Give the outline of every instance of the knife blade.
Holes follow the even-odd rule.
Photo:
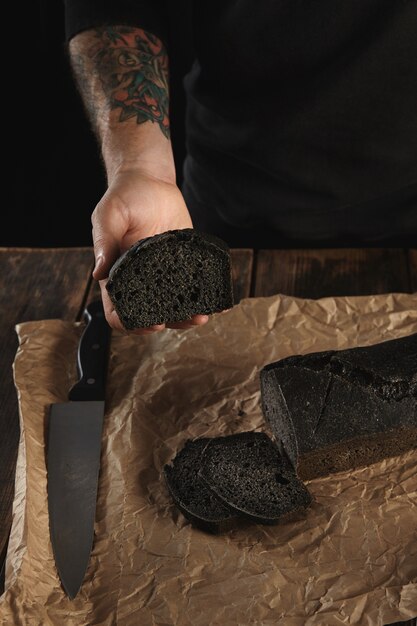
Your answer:
[[[79,342],[77,364],[79,380],[71,389],[68,396],[68,402],[52,404],[49,411],[47,453],[47,489],[50,535],[55,562],[62,585],[67,595],[72,599],[76,596],[82,584],[88,564],[93,543],[95,514],[100,463],[102,430],[105,405],[105,388],[111,331],[105,317],[101,301],[94,301],[84,309],[86,325]]]

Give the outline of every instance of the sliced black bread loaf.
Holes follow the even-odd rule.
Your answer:
[[[303,483],[298,479],[291,464],[274,443],[264,432],[244,432],[229,436],[213,438],[203,450],[200,466],[199,476],[207,485],[225,504],[233,509],[243,517],[261,524],[275,524],[281,521],[286,521],[305,509],[311,503],[311,497]]]
[[[192,524],[210,533],[218,533],[226,531],[233,526],[236,520],[236,514],[214,494],[198,476],[202,452],[211,439],[205,438],[187,441],[182,449],[173,460],[172,465],[165,465],[164,470],[165,481],[171,496],[176,506]]]
[[[281,443],[301,479],[308,479],[338,471],[364,466],[417,447],[417,333],[403,338],[378,343],[373,346],[292,356],[265,366],[260,372],[261,399],[263,414],[277,441]]]
[[[107,290],[117,313],[124,327],[129,330],[163,323],[181,321],[191,318],[194,314],[209,314],[233,307],[233,295],[230,251],[226,243],[216,237],[191,229],[169,231],[138,241],[118,259],[111,269],[107,286]]]

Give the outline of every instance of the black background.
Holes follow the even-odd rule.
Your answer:
[[[4,69],[4,81],[13,97],[5,100],[6,112],[3,118],[3,154],[7,155],[7,162],[11,167],[3,187],[0,238],[0,246],[37,247],[67,247],[92,245],[91,230],[91,213],[106,189],[105,174],[97,141],[92,132],[71,72],[65,39],[64,0],[40,0],[40,26],[29,24],[28,39],[33,45],[21,51],[25,62],[22,67],[11,55]],[[185,99],[182,80],[192,61],[193,54],[188,25],[184,28],[184,17],[180,12],[175,29],[185,29],[176,40],[182,42],[171,57],[170,75],[171,87],[171,129],[178,184],[181,184],[182,163],[185,155],[185,131],[184,127]],[[384,245],[415,245],[414,237],[387,243]],[[14,8],[16,24],[21,22],[21,4]],[[338,240],[337,245],[355,246],[355,242]],[[283,247],[296,247],[294,242]]]
[[[37,97],[36,131],[33,143],[23,155],[24,176],[21,182],[21,191],[25,198],[24,204],[11,216],[14,227],[2,234],[2,245],[54,247],[91,245],[91,213],[105,189],[105,177],[97,142],[91,130],[72,76],[66,50],[63,2],[55,0],[42,0],[40,4],[40,52],[32,66],[38,84]]]
[[[9,84],[13,93],[18,95],[19,103],[14,116],[6,118],[4,132],[11,131],[7,149],[11,175],[5,186],[11,191],[3,205],[3,227],[0,231],[0,246],[36,247],[91,246],[91,213],[106,189],[105,174],[97,141],[92,132],[71,72],[65,39],[64,4],[59,0],[41,0],[39,29],[29,24],[28,39],[39,45],[26,51],[25,75],[17,67],[10,71]],[[171,124],[172,135],[178,180],[180,185],[182,163],[185,153],[184,122],[185,103],[182,80],[185,69],[171,68]],[[25,90],[30,83],[30,94]]]

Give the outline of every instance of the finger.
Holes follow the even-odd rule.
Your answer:
[[[103,305],[104,310],[106,319],[111,328],[125,332],[127,332],[120,320],[115,310],[112,302],[106,288],[107,278],[99,282],[100,286]]]
[[[162,324],[158,325],[154,325],[149,327],[143,328],[139,328],[132,331],[131,332],[131,333],[139,336],[151,334],[158,332],[159,332],[165,329],[165,324]]]
[[[192,317],[191,319],[178,322],[173,322],[165,324],[167,328],[182,329],[187,329],[206,324],[210,316],[204,315],[199,314]]]
[[[102,280],[104,281],[100,281],[100,285],[104,310],[106,319],[110,326],[114,329],[122,331],[126,331],[117,314],[112,303],[105,287],[107,280]]]
[[[192,326],[193,325],[203,325],[207,323],[209,319],[209,316],[207,315],[197,314],[199,315],[194,315],[191,319]]]
[[[120,254],[120,243],[124,236],[127,227],[120,211],[114,210],[108,210],[105,203],[102,205],[98,204],[92,215],[92,232],[95,260],[95,267],[93,271],[93,278],[98,281],[107,277],[110,269]]]
[[[92,274],[93,278],[97,281],[107,278],[110,270],[112,266],[120,254],[119,241],[111,235],[102,235],[94,237],[94,244],[95,266]]]
[[[148,327],[131,330],[127,330],[123,325],[116,311],[105,286],[108,281],[105,279],[100,282],[100,286],[105,316],[107,321],[111,327],[124,333],[125,334],[146,335],[161,331],[161,330],[165,329],[165,324],[158,324]]]

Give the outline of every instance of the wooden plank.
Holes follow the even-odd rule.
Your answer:
[[[408,252],[408,262],[410,282],[410,289],[412,293],[417,292],[417,249],[409,249]]]
[[[18,345],[15,325],[23,321],[56,318],[76,320],[82,305],[86,286],[90,278],[93,260],[91,248],[47,249],[0,248],[0,433],[0,555],[5,547],[11,522],[11,509],[14,493],[14,480],[16,457],[19,438],[18,405],[13,379],[12,366]]]
[[[234,295],[234,300],[236,304],[242,299],[250,296],[250,291],[252,278],[253,264],[253,251],[250,249],[239,249],[231,249],[232,269],[232,275]]]
[[[407,253],[402,249],[393,249],[359,248],[357,249],[322,249],[300,250],[260,250],[258,254],[254,296],[266,296],[280,293],[307,298],[319,298],[329,296],[367,295],[394,292],[410,292],[409,272],[407,265]]]

